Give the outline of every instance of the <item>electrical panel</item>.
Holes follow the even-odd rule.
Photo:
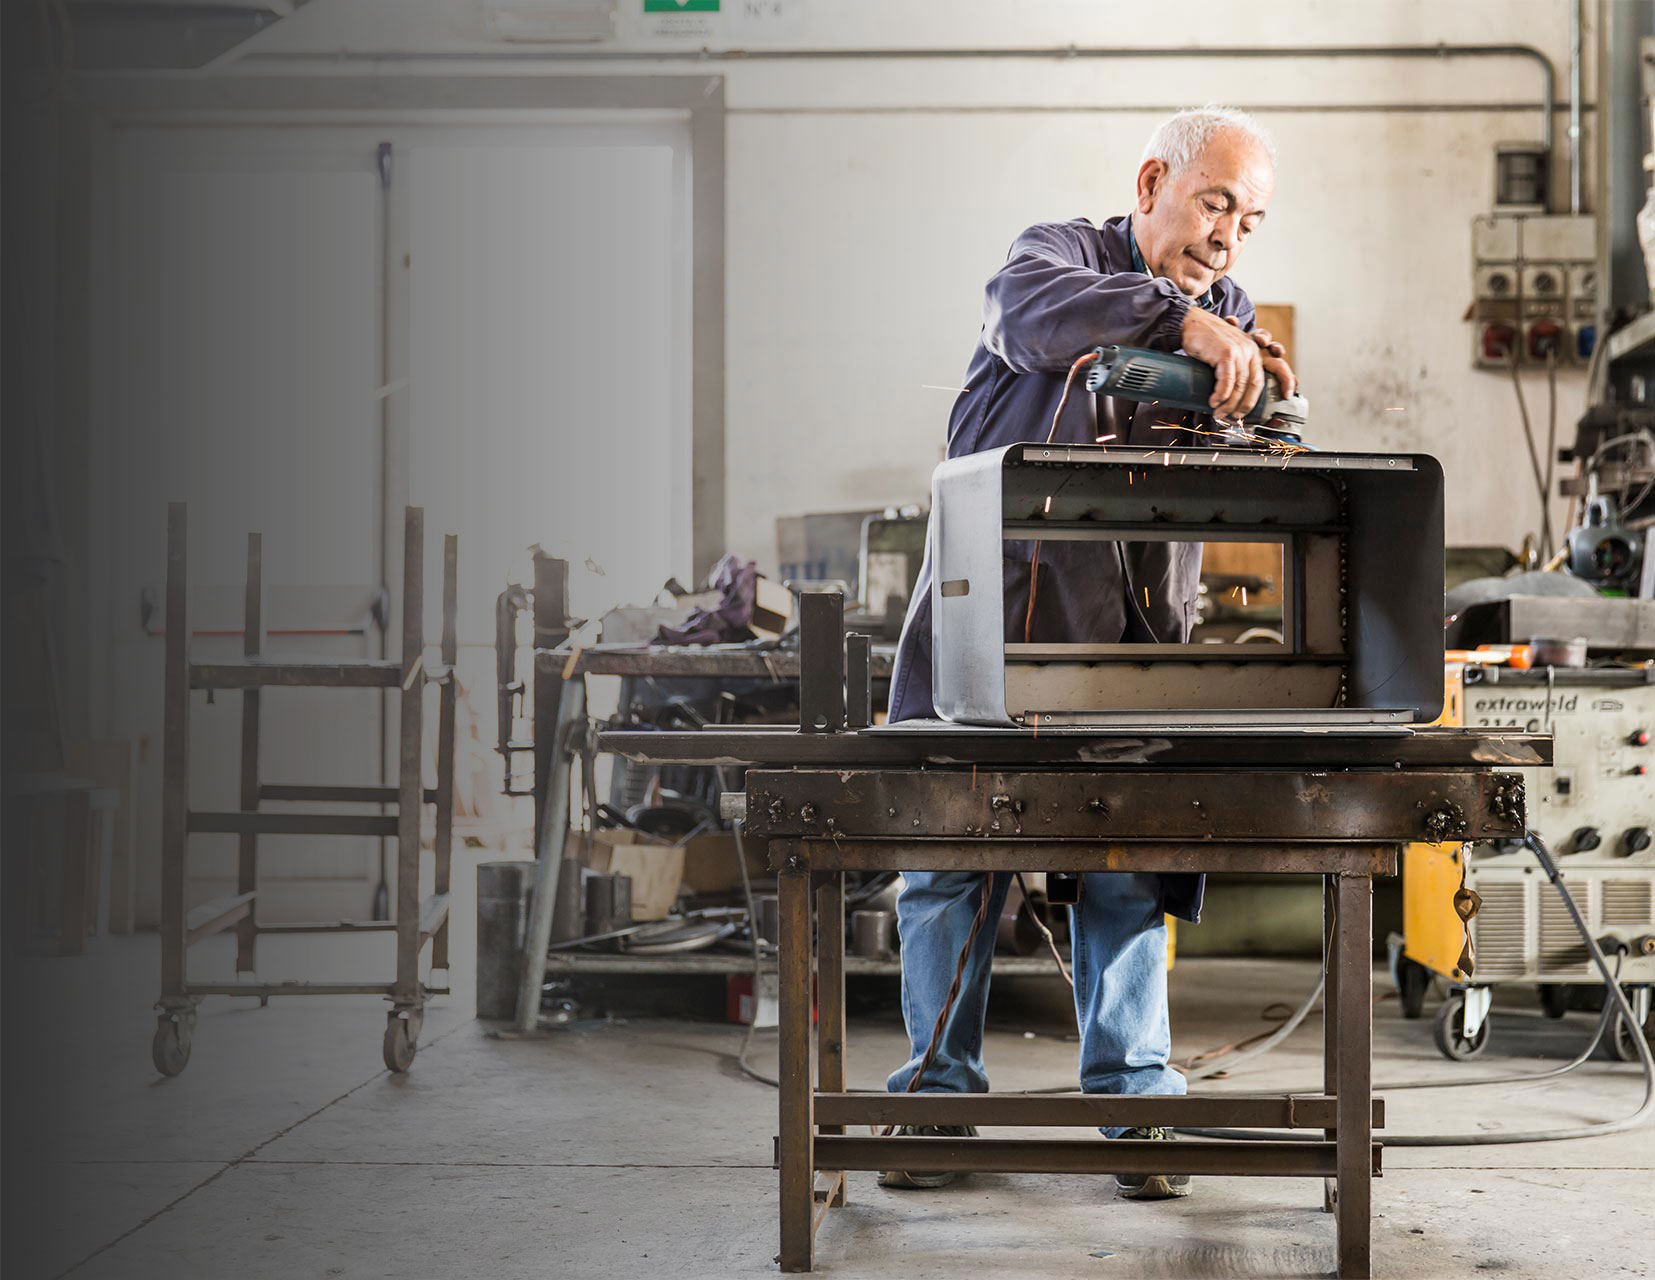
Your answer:
[[[1506,369],[1513,364],[1543,367],[1554,352],[1559,365],[1586,362],[1597,337],[1596,225],[1592,216],[1494,213],[1473,218],[1473,362],[1479,368]]]

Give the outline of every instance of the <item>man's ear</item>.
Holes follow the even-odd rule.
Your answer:
[[[1155,202],[1161,193],[1167,170],[1165,163],[1157,158],[1145,159],[1138,171],[1136,182],[1136,206],[1138,211],[1146,214],[1152,211]]]

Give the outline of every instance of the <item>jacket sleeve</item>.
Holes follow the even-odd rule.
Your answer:
[[[984,337],[985,347],[1018,373],[1063,371],[1079,356],[1095,346],[1117,344],[1172,351],[1180,347],[1183,318],[1193,303],[1169,281],[1136,272],[1101,273],[1087,267],[1074,230],[1059,224],[1039,224],[1024,231],[1013,245],[1007,261],[986,285]]]

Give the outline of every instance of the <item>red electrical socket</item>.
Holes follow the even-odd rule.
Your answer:
[[[1489,361],[1504,363],[1509,362],[1518,334],[1511,325],[1496,322],[1484,325],[1481,336],[1481,345],[1483,358]]]
[[[1550,320],[1539,320],[1530,326],[1527,337],[1527,347],[1530,358],[1543,363],[1549,354],[1561,354],[1563,331],[1560,325]]]

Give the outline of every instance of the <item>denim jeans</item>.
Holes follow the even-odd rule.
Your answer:
[[[1080,1033],[1079,1080],[1084,1093],[1184,1094],[1185,1078],[1168,1065],[1170,1046],[1166,968],[1167,933],[1163,918],[1161,877],[1149,874],[1095,873],[1084,875],[1080,904],[1071,909],[1076,1014]],[[902,1007],[912,1055],[887,1081],[890,1092],[905,1092],[927,1048],[980,900],[986,877],[970,872],[908,873],[897,904],[902,958]],[[987,918],[975,942],[937,1052],[919,1089],[929,1092],[987,1092],[988,1081],[981,1054],[996,922],[1009,891],[1010,875],[994,875]],[[1105,1136],[1118,1137],[1123,1129],[1105,1128]]]

